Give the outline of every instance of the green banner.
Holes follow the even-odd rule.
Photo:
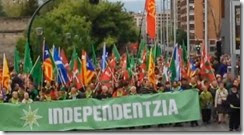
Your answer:
[[[0,104],[0,130],[3,131],[65,131],[75,129],[91,130],[98,129],[102,129],[122,127],[126,127],[172,123],[199,120],[201,115],[200,112],[198,92],[195,90],[188,90],[181,92],[167,93],[129,96],[125,97],[100,100],[94,99],[88,99],[72,100],[48,102],[38,102],[30,104],[22,104],[18,105],[8,104]]]

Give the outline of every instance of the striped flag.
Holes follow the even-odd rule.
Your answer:
[[[82,74],[80,79],[82,80],[84,86],[87,86],[90,82],[94,76],[96,74],[94,73],[95,69],[93,65],[92,66],[92,61],[88,59],[87,54],[83,49],[82,54],[82,71],[81,75]]]
[[[52,62],[49,51],[48,47],[44,44],[43,49],[43,67],[45,80],[49,81],[49,82],[53,80],[53,67]]]
[[[170,66],[171,76],[171,81],[179,81],[181,79],[181,75],[180,72],[181,74],[180,70],[181,72],[180,65],[180,59],[178,46],[177,43],[174,49],[173,56],[171,60]]]
[[[7,61],[5,54],[4,53],[3,59],[3,63],[2,78],[2,85],[5,89],[6,88],[7,91],[10,91],[11,87],[10,86],[10,76],[9,69]]]

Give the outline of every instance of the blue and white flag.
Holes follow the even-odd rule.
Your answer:
[[[63,84],[67,84],[69,82],[68,73],[67,75],[67,70],[66,70],[64,65],[62,61],[61,60],[60,56],[59,55],[58,49],[54,48],[54,58],[53,56],[55,64],[57,68],[58,79],[58,83],[61,84],[61,83]]]
[[[106,67],[106,63],[108,56],[108,52],[106,52],[106,45],[104,44],[103,48],[103,52],[101,66],[102,72],[104,72]]]

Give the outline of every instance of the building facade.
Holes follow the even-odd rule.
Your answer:
[[[204,38],[205,28],[205,18],[204,20],[205,12],[205,0],[189,0],[189,19],[190,39],[190,43],[191,51],[195,50],[197,44],[198,45],[199,45],[204,42],[205,36]],[[211,55],[212,54],[214,54],[216,49],[216,43],[219,39],[220,37],[221,27],[221,23],[222,19],[221,18],[222,10],[222,6],[223,0],[208,0],[208,8],[207,6],[208,12],[208,43]],[[182,29],[186,32],[187,32],[187,0],[178,0],[177,8],[178,20],[178,27]]]
[[[157,13],[156,18],[156,41],[159,43],[164,43],[162,42],[165,41],[166,37],[166,32],[167,18],[168,16],[168,22],[169,26],[167,26],[170,27],[170,20],[171,20],[170,11],[166,11],[163,13]],[[148,39],[146,27],[147,26],[146,21],[146,14],[143,15],[143,13],[132,13],[135,22],[137,27],[140,29],[141,29],[141,35],[142,39],[146,40]],[[169,31],[170,31],[170,29],[169,27]],[[162,38],[161,37],[162,34]],[[164,40],[162,41],[160,40]]]

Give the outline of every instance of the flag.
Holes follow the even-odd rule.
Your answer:
[[[153,84],[154,85],[156,85],[156,81],[155,68],[154,58],[153,57],[152,50],[151,48],[150,53],[149,60],[148,77],[149,82]]]
[[[97,60],[94,46],[92,43],[92,60],[94,67],[97,67]]]
[[[49,82],[53,80],[53,66],[50,53],[47,45],[44,44],[43,47],[43,68],[45,80],[47,80]]]
[[[120,67],[122,68],[122,72],[123,80],[125,80],[129,79],[129,74],[127,70],[127,55],[124,53],[122,56],[120,63]]]
[[[5,89],[6,88],[7,91],[10,91],[11,90],[10,83],[10,76],[8,64],[5,54],[4,53],[3,60],[3,65],[2,80],[2,85]]]
[[[54,48],[54,52],[53,56],[54,55],[53,57],[55,62],[55,64],[57,68],[57,77],[58,75],[57,79],[59,84],[63,84],[67,85],[67,84],[69,81],[69,79],[67,71],[65,68],[65,67],[62,61],[61,60],[60,56],[59,55],[58,49]]]
[[[180,67],[179,54],[178,45],[176,45],[174,49],[173,56],[171,60],[170,66],[171,76],[171,81],[179,81],[180,79],[180,70],[181,72]]]
[[[205,49],[205,45],[202,44],[202,54],[200,66],[200,73],[202,77],[202,78],[206,79],[211,82],[212,81],[216,80],[215,76],[214,71],[210,62],[210,57],[208,56],[207,55],[205,51],[206,47]]]
[[[184,43],[184,40],[182,46],[183,49],[182,58],[185,65],[187,65],[187,59],[188,61],[187,54],[187,49]]]
[[[156,31],[155,33],[156,29],[156,7],[155,0],[146,0],[145,9],[146,7],[147,15],[147,32],[150,38],[154,39],[156,35]]]
[[[116,61],[119,61],[120,59],[120,55],[118,50],[116,46],[117,45],[114,45],[112,50],[114,57],[115,55]]]
[[[83,49],[82,54],[82,72],[80,78],[81,76],[80,80],[82,80],[84,86],[87,86],[90,82],[95,74],[95,72],[94,74],[95,69],[91,62],[91,60],[89,60],[87,55],[85,51]]]
[[[25,73],[29,74],[31,70],[32,66],[33,68],[32,60],[30,54],[30,50],[28,42],[26,42],[25,47],[24,62],[24,68],[23,66],[24,70],[23,68],[24,73]]]
[[[102,72],[104,72],[106,67],[106,63],[108,55],[108,53],[106,51],[106,45],[104,44],[103,48],[102,61],[101,66]]]
[[[69,83],[72,79],[71,80],[72,76],[72,75],[70,66],[68,60],[68,58],[67,58],[63,49],[61,49],[60,56],[61,59],[68,74],[69,79]]]
[[[81,80],[80,79],[80,69],[79,71],[81,63],[79,61],[78,55],[75,48],[74,47],[70,63],[70,65],[72,72],[72,80],[74,84],[75,84],[77,89],[83,88],[82,87],[83,85]]]
[[[156,59],[162,55],[162,54],[160,46],[156,45],[153,47],[153,56],[155,61],[158,60]]]
[[[2,78],[3,79],[2,75],[3,71],[1,67],[0,70],[0,85],[2,89],[2,80],[3,82]]]
[[[188,63],[188,70],[187,74],[189,78],[192,78],[196,73],[197,68],[194,64],[193,60],[190,60]]]
[[[39,56],[36,61],[32,69],[31,74],[31,75],[33,79],[34,84],[38,86],[41,86],[42,85],[43,77],[42,65],[41,61],[40,56]]]
[[[140,43],[137,54],[137,59],[138,59],[141,64],[142,62],[142,57],[146,44],[144,40],[143,39]]]
[[[19,66],[20,62],[20,58],[19,53],[17,49],[18,48],[15,48],[14,55],[14,71],[18,74],[20,71]]]

